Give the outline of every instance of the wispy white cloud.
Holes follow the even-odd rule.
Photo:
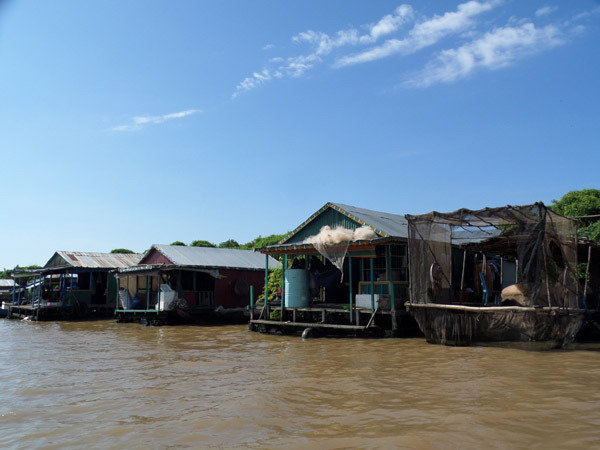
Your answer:
[[[285,58],[274,58],[269,61],[273,63],[279,63],[277,67],[265,67],[260,71],[254,73],[240,82],[232,95],[233,99],[243,92],[249,91],[275,78],[280,78],[284,76],[299,77],[319,63],[323,62],[323,58],[335,50],[343,47],[370,44],[376,42],[379,38],[395,31],[412,17],[413,11],[409,5],[401,5],[395,9],[393,13],[386,15],[376,22],[365,26],[366,33],[362,34],[356,29],[352,28],[338,31],[332,36],[325,33],[308,30],[292,37],[292,42],[296,44],[309,44],[313,50],[307,54]]]
[[[472,25],[474,17],[495,7],[500,2],[492,1],[481,3],[473,0],[459,5],[456,11],[446,13],[418,23],[413,27],[405,39],[391,39],[376,47],[371,48],[360,53],[341,57],[336,60],[334,67],[340,67],[369,62],[387,57],[397,53],[408,54],[414,53],[436,43],[449,34],[460,32]]]
[[[574,16],[573,16],[572,20],[576,21],[587,18],[591,16],[596,14],[600,14],[600,6],[599,6],[590,10],[582,12]]]
[[[538,17],[545,16],[549,15],[557,10],[559,8],[556,6],[546,6],[539,9],[534,14]]]
[[[265,45],[262,49],[264,51],[269,50],[275,48],[275,45],[273,44],[269,44]]]
[[[559,21],[543,26],[533,23],[540,19],[548,23],[548,16],[558,10],[558,6],[545,6],[536,10],[534,18],[510,17],[502,24],[490,25],[495,19],[483,19],[484,14],[502,5],[505,0],[470,0],[458,5],[454,10],[415,20],[417,15],[410,5],[401,5],[375,22],[329,34],[311,29],[292,36],[292,42],[297,45],[309,45],[309,51],[295,56],[271,58],[260,71],[255,72],[237,85],[233,94],[233,98],[279,78],[290,77],[300,77],[320,64],[327,63],[336,69],[359,64],[364,64],[392,56],[405,57],[434,46],[441,46],[453,39],[452,47],[431,56],[431,60],[419,74],[413,74],[404,85],[412,87],[424,87],[439,83],[446,83],[465,78],[479,69],[496,69],[508,66],[524,57],[560,45],[586,30],[582,25],[576,26],[572,23],[600,12],[600,6],[580,13],[568,20]]]
[[[480,68],[495,69],[504,67],[527,55],[560,45],[564,43],[563,31],[555,25],[548,25],[542,28],[538,28],[532,23],[526,23],[517,27],[507,26],[502,28],[498,28],[471,42],[455,49],[443,50],[423,71],[416,74],[406,82],[408,86],[427,87],[437,83],[448,83],[464,78]]]
[[[140,129],[147,125],[155,124],[159,124],[169,120],[178,119],[201,112],[200,110],[195,109],[191,109],[178,112],[156,116],[135,116],[131,118],[131,123],[113,127],[112,131],[135,131]]]

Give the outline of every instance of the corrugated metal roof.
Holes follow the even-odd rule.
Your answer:
[[[139,262],[142,256],[141,254],[100,253],[94,252],[85,252],[57,251],[44,267],[46,269],[56,267],[65,267],[63,266],[91,269],[106,269],[123,268],[135,265]]]
[[[281,241],[280,244],[285,244],[294,242],[294,236],[298,235],[303,236],[302,230],[308,226],[318,217],[330,209],[342,214],[358,224],[358,226],[368,226],[381,237],[393,237],[406,239],[408,236],[408,225],[405,216],[366,209],[343,204],[328,202]]]
[[[384,237],[393,237],[408,238],[408,224],[405,216],[366,209],[337,203],[332,203],[332,205],[337,206],[341,211],[365,222],[365,224],[373,228],[382,232],[387,236]]]
[[[205,267],[228,268],[253,269],[264,269],[265,265],[265,255],[248,250],[216,248],[206,247],[197,247],[162,245],[154,245],[151,247],[158,251],[176,265]],[[269,256],[269,267],[277,267],[278,261],[273,258]]]
[[[9,287],[12,288],[15,283],[14,280],[10,279],[0,279],[0,288],[5,288]]]

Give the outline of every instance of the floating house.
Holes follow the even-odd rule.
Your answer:
[[[278,244],[258,249],[263,254],[279,257],[283,262],[281,291],[277,298],[271,298],[260,307],[252,306],[250,329],[255,331],[283,333],[301,331],[305,336],[312,333],[333,334],[377,335],[414,333],[416,325],[404,308],[408,291],[407,223],[404,216],[360,208],[337,203],[327,203],[299,226]]]
[[[251,290],[262,290],[264,283],[263,272],[265,257],[250,250],[162,245],[153,245],[143,256],[136,266],[121,269],[116,273],[119,288],[118,307],[115,314],[118,322],[137,322],[155,325],[174,323],[196,323],[213,322],[232,323],[247,322],[249,316],[248,307]],[[272,258],[268,258],[268,264],[273,267],[278,263]]]
[[[15,285],[15,281],[12,279],[0,279],[0,317],[5,317],[8,312],[8,305],[12,304],[13,292],[21,288],[17,285]]]
[[[588,313],[584,297],[594,300],[591,291],[583,295],[578,265],[579,248],[576,230],[576,221],[553,212],[540,202],[531,205],[502,207],[473,210],[462,209],[451,213],[432,213],[407,217],[409,225],[410,282],[411,290],[409,307],[429,343],[451,345],[468,345],[486,342],[535,342],[551,347],[563,346],[574,340]],[[592,248],[590,245],[587,269],[589,275]],[[584,292],[591,289],[586,278],[583,288]]]
[[[22,318],[29,317],[33,320],[57,320],[102,318],[113,317],[115,308],[117,292],[117,281],[112,271],[137,264],[141,258],[141,254],[121,254],[86,252],[57,251],[42,269],[14,272],[15,279],[27,280],[27,290],[14,290],[11,304],[8,308],[8,318]]]

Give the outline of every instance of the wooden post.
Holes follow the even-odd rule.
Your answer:
[[[394,286],[391,275],[392,270],[391,257],[391,247],[389,244],[386,248],[386,276],[388,284],[389,293],[391,300],[391,308],[392,314],[395,310],[395,292]],[[394,319],[395,317],[394,313],[393,315]]]
[[[116,277],[117,287],[117,293],[115,310],[119,311],[118,310],[120,309],[119,305],[120,297],[119,293],[120,291],[120,277]]]
[[[592,245],[588,246],[588,256],[587,261],[586,272],[583,297],[584,297],[584,302],[587,294],[588,281],[589,275],[589,271],[591,259],[591,253],[592,247],[590,246]],[[587,307],[587,302],[586,305]]]
[[[254,286],[252,285],[250,285],[250,320],[253,320],[254,318]]]
[[[13,284],[12,301],[12,305],[16,304],[15,303],[16,292],[16,288],[17,282],[16,284],[16,279],[13,275]]]
[[[150,297],[150,276],[148,275],[146,275],[147,280],[147,300],[146,311],[150,310],[149,309]]]

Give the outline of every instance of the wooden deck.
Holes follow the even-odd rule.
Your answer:
[[[368,308],[353,308],[352,312],[346,304],[314,304],[308,307],[284,307],[282,312],[281,306],[271,303],[267,311],[263,308],[256,308],[252,311],[249,326],[249,330],[265,333],[294,334],[304,330],[303,337],[309,331],[321,335],[339,334],[376,337],[393,336],[411,336],[419,334],[418,326],[412,317],[404,308],[394,311],[377,309],[373,312]]]
[[[50,306],[34,307],[30,305],[8,305],[7,319],[28,319],[36,321],[73,320],[92,320],[112,318],[114,315],[114,305],[101,305],[69,306]]]

